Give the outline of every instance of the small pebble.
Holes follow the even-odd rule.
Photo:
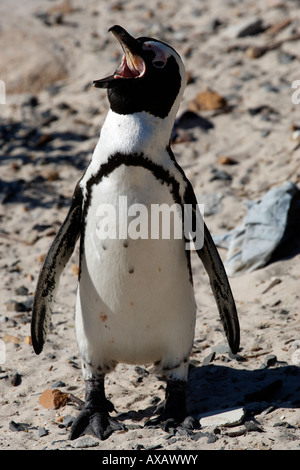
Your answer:
[[[293,426],[289,423],[286,421],[280,421],[282,422],[278,422],[274,423],[273,427],[281,427],[290,428],[294,428],[294,426]]]
[[[246,434],[247,431],[245,427],[244,427],[234,430],[226,432],[225,434],[230,437],[238,437],[243,435]]]
[[[271,355],[267,355],[266,358],[265,362],[265,366],[268,367],[275,365],[277,362],[277,356],[273,354],[269,354]]]
[[[134,369],[137,374],[143,377],[147,376],[148,374],[149,376],[149,372],[146,369],[139,366],[136,366],[135,369]]]
[[[263,429],[259,426],[252,420],[250,421],[246,421],[244,424],[247,431],[248,432],[263,432]]]
[[[5,301],[6,309],[9,311],[23,312],[27,311],[27,308],[24,303],[13,300],[8,300],[6,303]]]
[[[216,180],[231,181],[232,181],[232,176],[228,173],[227,172],[222,170],[212,169],[211,172],[214,175],[208,180],[211,182]]]
[[[95,447],[99,445],[99,441],[92,437],[88,436],[84,436],[72,441],[71,442],[71,447],[76,448],[84,448]]]
[[[230,38],[239,38],[248,36],[252,36],[262,32],[263,30],[263,24],[262,20],[258,17],[254,16],[241,21],[236,24],[228,26],[224,31],[223,35]]]
[[[63,425],[66,427],[70,427],[75,419],[74,417],[70,415],[66,415],[63,419]]]
[[[39,428],[38,432],[38,436],[40,437],[44,437],[44,436],[48,435],[48,430],[44,427],[40,428]]]
[[[12,386],[18,386],[21,384],[22,378],[21,380],[21,376],[17,371],[13,371],[10,377],[10,382]]]
[[[25,423],[17,423],[13,420],[9,422],[9,429],[14,432],[24,431],[27,430],[29,425]]]
[[[208,434],[207,443],[207,444],[211,444],[215,443],[218,439],[218,436],[214,434],[210,433],[206,433]]]
[[[15,291],[17,295],[28,295],[29,291],[27,287],[23,286],[21,286],[17,288],[16,287]]]
[[[65,387],[66,385],[64,382],[59,380],[60,381],[57,381],[50,387],[53,388]]]
[[[296,56],[282,51],[279,51],[277,55],[278,62],[284,65],[290,64],[292,62],[296,59]]]
[[[136,444],[134,448],[134,450],[143,450],[144,448],[143,444]]]
[[[207,356],[203,359],[202,364],[203,366],[207,365],[213,361],[215,357],[216,354],[214,350],[213,352],[212,352]]]

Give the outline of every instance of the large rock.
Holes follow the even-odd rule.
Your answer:
[[[1,52],[0,71],[0,79],[4,81],[6,86],[6,93],[37,93],[48,86],[67,77],[67,69],[63,61],[62,52],[56,52],[53,44],[39,37],[35,37],[34,33],[27,37],[24,32],[15,30],[16,31],[7,31],[0,34],[0,48]]]

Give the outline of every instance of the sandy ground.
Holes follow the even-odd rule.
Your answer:
[[[230,357],[206,274],[200,262],[193,256],[194,283],[198,310],[194,350],[192,355],[187,399],[189,409],[200,421],[201,428],[189,434],[143,428],[143,421],[158,400],[164,397],[164,383],[148,372],[148,365],[138,370],[134,366],[120,365],[106,380],[107,393],[128,430],[115,433],[106,441],[80,439],[71,444],[64,418],[79,415],[73,401],[56,410],[43,408],[39,403],[39,395],[59,381],[55,388],[83,399],[84,389],[74,331],[74,308],[77,279],[78,247],[62,277],[48,341],[41,355],[36,357],[30,344],[30,307],[42,258],[66,214],[73,189],[88,163],[108,108],[105,92],[91,87],[92,80],[111,74],[120,59],[120,47],[106,30],[114,24],[121,24],[134,35],[157,37],[171,44],[183,57],[190,78],[180,110],[185,112],[198,93],[209,87],[226,100],[228,106],[215,110],[199,109],[199,114],[214,126],[205,132],[198,124],[185,130],[172,148],[200,198],[219,196],[218,212],[206,216],[206,223],[214,235],[240,225],[246,213],[245,201],[259,199],[269,190],[288,180],[300,185],[300,142],[293,139],[293,129],[300,127],[300,105],[292,102],[292,82],[299,79],[300,40],[289,40],[300,31],[300,2],[283,0],[245,1],[156,1],[145,3],[138,0],[114,1],[89,0],[83,3],[78,0],[65,1],[3,0],[0,5],[0,79],[6,83],[6,104],[0,104],[1,133],[0,216],[0,337],[1,341],[0,398],[0,448],[8,450],[89,448],[94,449],[226,450],[239,449],[276,449],[291,450],[300,448],[300,381],[297,343],[300,339],[299,310],[299,253],[272,263],[262,269],[230,279],[238,310],[241,328],[241,346],[238,357]],[[243,409],[243,418],[230,428],[219,421],[201,422],[203,413],[217,415],[229,409]],[[253,35],[238,38],[229,28],[255,16],[261,19],[260,30]],[[255,48],[275,44],[255,58]],[[221,249],[221,256],[225,259],[226,251]]]

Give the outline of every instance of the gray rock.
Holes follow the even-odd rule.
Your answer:
[[[21,286],[17,288],[16,289],[15,291],[17,295],[28,295],[29,291],[27,287],[23,286]]]
[[[226,343],[221,343],[223,344],[218,344],[212,347],[212,351],[218,354],[229,354],[231,351],[229,345]]]
[[[242,21],[235,25],[230,26],[223,31],[223,35],[230,38],[239,38],[254,35],[260,33],[263,29],[262,20],[258,17],[254,17],[248,18]]]
[[[22,377],[15,369],[10,376],[10,382],[12,386],[19,386],[21,384],[22,380]]]
[[[76,418],[70,415],[66,415],[63,420],[63,424],[66,428],[67,427],[71,426],[73,422],[75,419]]]
[[[12,299],[7,301],[5,304],[8,311],[25,312],[30,311],[32,307],[33,303],[33,297],[31,297],[29,298],[23,302],[19,302],[15,300]]]
[[[207,444],[211,444],[216,442],[218,440],[218,436],[216,436],[216,435],[212,433],[208,433],[207,440]]]
[[[9,429],[14,432],[26,431],[28,429],[29,425],[30,424],[24,423],[18,423],[12,420],[12,421],[9,422]]]
[[[258,201],[252,201],[247,203],[248,211],[242,225],[222,235],[217,235],[213,237],[217,246],[228,249],[228,253],[224,265],[229,276],[239,275],[265,266],[271,259],[275,251],[280,249],[284,250],[288,245],[292,248],[288,242],[291,239],[296,236],[298,228],[295,221],[298,221],[300,216],[300,205],[297,200],[300,199],[300,191],[294,183],[287,181],[282,186],[274,188],[269,191]]]
[[[278,62],[282,64],[286,65],[294,61],[297,57],[297,56],[288,53],[283,51],[279,51],[277,55]]]
[[[59,380],[60,381],[56,381],[51,387],[52,388],[56,388],[65,387],[66,385],[64,382]]]
[[[200,425],[204,427],[205,426],[236,426],[242,423],[245,416],[244,408],[236,408],[223,411],[225,410],[217,410],[198,416],[198,419],[200,419]]]
[[[203,359],[202,364],[204,366],[209,364],[214,360],[215,356],[215,352],[214,351],[212,352],[207,356]]]
[[[99,441],[92,437],[88,436],[84,436],[72,441],[71,442],[71,447],[76,448],[84,448],[95,447],[99,445]]]
[[[47,435],[48,435],[48,430],[44,427],[40,428],[39,427],[38,433],[39,437],[43,437]]]
[[[7,311],[11,311],[22,312],[26,311],[26,309],[23,303],[16,301],[12,299],[5,302],[5,303]]]
[[[265,363],[266,367],[269,367],[275,365],[277,362],[277,356],[273,354],[271,354],[266,356]]]

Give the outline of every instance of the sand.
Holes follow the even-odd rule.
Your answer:
[[[91,87],[92,81],[112,73],[121,57],[119,45],[107,31],[112,24],[121,24],[134,35],[157,37],[171,44],[183,57],[190,79],[179,112],[187,110],[200,92],[209,88],[222,97],[220,109],[198,109],[199,115],[213,125],[205,131],[198,124],[181,131],[173,147],[177,159],[191,181],[199,198],[217,200],[217,209],[206,215],[206,222],[212,234],[220,234],[240,225],[247,211],[245,201],[258,200],[269,190],[289,180],[300,186],[300,150],[295,129],[300,126],[300,106],[293,97],[292,83],[299,78],[299,40],[290,40],[300,29],[300,10],[297,2],[284,0],[244,1],[156,1],[144,3],[139,0],[115,1],[28,1],[6,0],[0,4],[0,78],[6,84],[6,104],[0,104],[1,134],[0,277],[0,356],[0,450],[81,449],[112,450],[151,449],[188,451],[195,450],[275,449],[289,450],[300,449],[299,368],[299,252],[250,273],[230,278],[241,325],[241,345],[237,358],[230,355],[206,274],[196,255],[192,255],[196,301],[198,307],[195,341],[192,355],[187,398],[189,410],[200,422],[201,428],[190,433],[143,428],[143,423],[157,401],[163,399],[165,383],[149,373],[149,365],[138,368],[122,364],[106,380],[107,393],[128,430],[115,433],[104,442],[92,438],[68,441],[69,428],[63,424],[64,417],[78,415],[77,405],[71,401],[57,410],[43,408],[38,401],[42,392],[57,383],[56,388],[84,400],[84,388],[74,330],[74,308],[77,283],[78,246],[63,274],[48,339],[43,352],[36,356],[30,343],[30,307],[42,259],[66,214],[74,187],[88,163],[108,109],[105,91]],[[255,34],[239,38],[232,27],[254,17]],[[220,412],[234,410],[241,417],[229,427],[220,419]],[[205,413],[215,416],[211,421],[200,420]],[[226,250],[220,249],[221,258],[226,259]],[[258,48],[276,44],[268,50]],[[21,285],[28,289],[18,294]]]

